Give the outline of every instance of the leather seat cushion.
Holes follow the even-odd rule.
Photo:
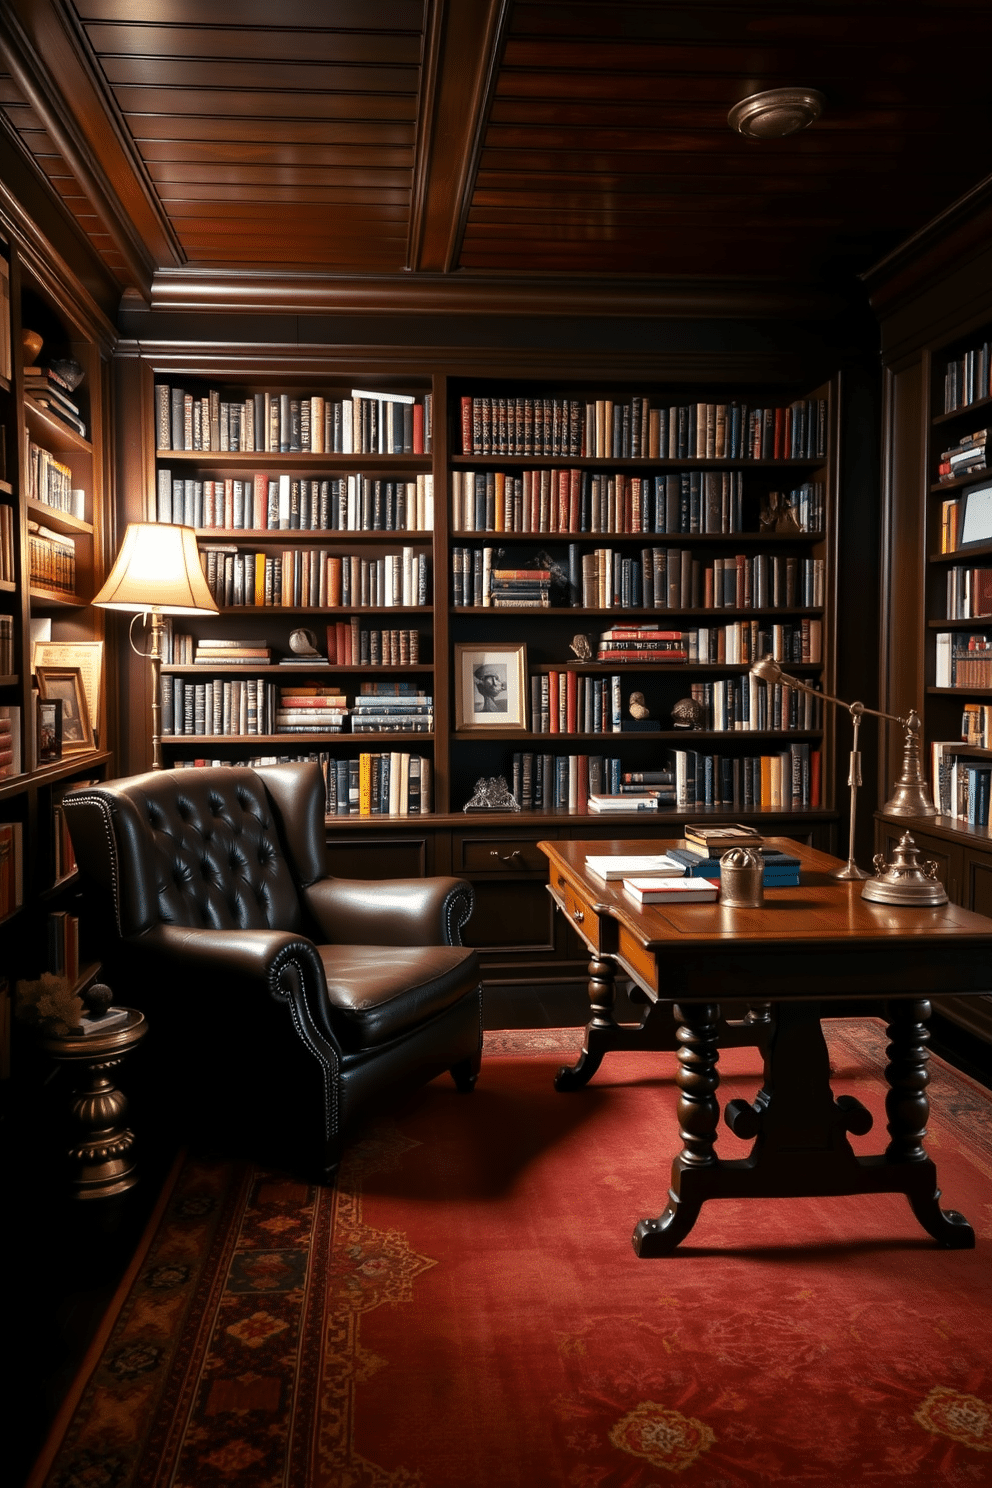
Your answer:
[[[334,944],[317,946],[324,968],[329,1002],[337,1014],[333,1020],[345,1047],[352,1051],[381,1045],[432,1019],[478,987],[481,977],[475,950],[451,946],[377,947]]]

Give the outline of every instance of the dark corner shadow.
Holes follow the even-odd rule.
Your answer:
[[[465,1097],[439,1079],[408,1097],[386,1116],[407,1136],[426,1144],[443,1132],[445,1159],[425,1179],[438,1187],[436,1193],[422,1186],[418,1196],[427,1203],[433,1198],[452,1200],[497,1199],[513,1187],[531,1163],[590,1123],[609,1101],[609,1091],[591,1086],[581,1092],[557,1093],[552,1084],[559,1063],[548,1069],[547,1086],[524,1093],[485,1086],[485,1065],[474,1093]],[[407,1186],[402,1163],[396,1168],[367,1173],[362,1180],[365,1193],[387,1196]]]

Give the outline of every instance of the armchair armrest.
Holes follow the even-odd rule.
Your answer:
[[[231,1011],[251,1017],[250,1000],[259,994],[288,1005],[298,1030],[314,1052],[336,1064],[339,1054],[337,1039],[330,1024],[323,965],[313,944],[300,935],[270,930],[213,930],[160,924],[130,942],[131,951],[147,960],[160,981],[163,969],[176,975],[177,992],[192,979],[198,984],[198,995],[203,995],[204,987],[222,989],[227,996],[234,980],[245,1005]]]
[[[471,915],[475,897],[470,883],[454,877],[434,876],[420,879],[360,880],[325,877],[302,891],[302,899],[326,943],[395,946],[461,945],[461,930]]]

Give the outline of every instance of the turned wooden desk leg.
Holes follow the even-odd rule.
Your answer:
[[[965,1217],[955,1210],[942,1210],[939,1206],[941,1192],[936,1182],[936,1170],[923,1145],[929,1113],[928,1086],[929,1035],[926,1025],[932,1008],[926,999],[904,999],[889,1004],[889,1014],[886,1077],[887,1082],[886,1109],[890,1141],[885,1153],[886,1161],[909,1166],[909,1171],[918,1173],[918,1179],[907,1184],[907,1197],[914,1214],[924,1229],[947,1248],[974,1248],[974,1231]]]
[[[590,1005],[590,1020],[587,1026],[583,1049],[575,1066],[563,1066],[557,1073],[554,1083],[556,1090],[565,1092],[583,1088],[598,1068],[604,1055],[611,1047],[610,1036],[617,1028],[614,1013],[616,998],[616,978],[613,963],[594,954],[588,965],[588,993]]]
[[[715,1148],[719,1118],[718,1087],[718,1033],[719,1005],[697,1003],[674,1007],[674,1015],[678,1025],[677,1084],[680,1092],[677,1109],[683,1148],[673,1164],[668,1206],[658,1218],[641,1220],[635,1227],[632,1244],[639,1257],[648,1258],[669,1254],[692,1229],[702,1204],[712,1189],[706,1178],[719,1166]]]

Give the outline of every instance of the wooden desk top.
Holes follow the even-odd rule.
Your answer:
[[[585,871],[586,855],[661,853],[680,839],[540,842],[551,866],[551,891],[559,901],[565,885],[597,919],[601,936],[598,949],[637,969],[644,982],[656,982],[647,967],[662,958],[672,974],[678,965],[691,969],[691,983],[722,966],[722,975],[747,964],[751,976],[791,979],[797,990],[800,977],[808,996],[866,995],[867,990],[884,995],[988,990],[992,984],[992,919],[950,904],[929,908],[903,907],[872,903],[861,898],[862,883],[838,880],[829,876],[842,860],[786,838],[767,838],[766,844],[801,858],[800,886],[766,888],[764,906],[751,909],[728,908],[717,902],[640,906],[625,893],[620,883],[606,883]]]

